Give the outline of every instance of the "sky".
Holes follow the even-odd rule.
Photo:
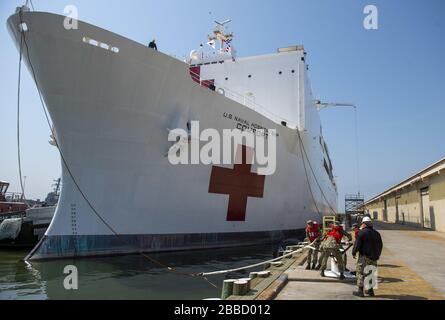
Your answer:
[[[110,0],[32,0],[36,10],[63,14],[65,5],[76,5],[80,19],[145,44],[155,37],[160,51],[183,57],[204,42],[212,29],[214,20],[232,19],[231,29],[235,34],[234,44],[240,57],[276,52],[278,47],[300,44],[305,46],[314,96],[326,102],[351,102],[357,105],[357,128],[358,144],[356,144],[355,115],[352,108],[329,108],[321,111],[324,137],[328,144],[339,191],[339,211],[344,210],[344,194],[361,192],[367,199],[445,156],[445,131],[443,127],[445,116],[445,18],[445,0],[383,0],[379,1],[343,0],[250,0],[236,1],[130,0],[126,1]],[[57,150],[48,143],[49,131],[40,106],[36,89],[25,67],[22,76],[21,132],[22,166],[27,197],[43,199],[50,190],[52,181],[60,176],[60,162]],[[15,0],[0,0],[0,121],[2,130],[0,154],[0,180],[11,181],[11,191],[20,191],[18,175],[16,129],[18,53],[6,29],[6,20],[23,1]],[[365,5],[374,4],[378,10],[378,30],[366,30],[363,26]],[[357,153],[359,170],[357,174]]]

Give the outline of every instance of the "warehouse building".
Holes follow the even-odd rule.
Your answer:
[[[369,200],[365,204],[365,211],[375,219],[383,221],[408,225],[445,232],[445,157],[439,161],[392,187],[388,189]]]

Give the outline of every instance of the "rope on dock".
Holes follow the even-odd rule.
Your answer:
[[[270,263],[275,262],[292,255],[296,253],[300,253],[304,251],[306,249],[311,249],[319,252],[322,250],[315,248],[314,243],[318,240],[314,240],[313,242],[300,248],[276,258],[272,259],[262,262],[242,267],[231,269],[216,271],[203,273],[199,273],[196,275],[200,276],[204,276],[202,277],[213,275],[223,274],[244,270],[249,269]],[[352,244],[349,244],[347,248],[344,249],[340,249],[341,253],[342,255],[352,247]]]
[[[311,249],[315,249],[314,244],[317,240],[314,240],[313,242],[298,249],[292,251],[279,257],[262,262],[250,265],[237,268],[224,270],[209,272],[204,273],[200,273],[197,275],[206,277],[204,276],[223,274],[239,271],[249,269],[263,265],[277,261],[278,261],[289,256],[291,256],[296,253],[300,253],[304,250],[308,248]]]

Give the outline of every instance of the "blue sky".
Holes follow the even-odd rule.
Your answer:
[[[57,1],[53,0],[32,0],[37,10],[62,14],[65,5],[75,4],[79,11],[79,19],[92,23],[142,43],[146,43],[156,37],[160,51],[183,56],[203,42],[213,26],[213,20],[232,18],[231,27],[236,37],[234,42],[240,57],[275,52],[276,48],[296,44],[304,44],[308,55],[309,70],[315,96],[326,101],[351,101],[358,105],[359,160],[360,168],[360,191],[368,198],[431,163],[445,156],[444,104],[445,80],[445,2],[441,0],[416,1],[412,0],[370,1],[351,0],[321,1],[310,0],[240,1],[225,0],[222,4],[213,1],[177,0],[150,1],[84,0]],[[28,198],[43,198],[49,190],[51,181],[59,176],[60,168],[57,150],[48,144],[49,132],[39,105],[38,96],[28,71],[24,69],[22,84],[22,160]],[[7,18],[22,1],[14,0],[1,0],[0,5],[0,42],[0,118],[2,129],[0,164],[0,180],[11,181],[11,190],[19,190],[15,134],[18,54],[7,32],[5,24]],[[325,138],[328,143],[339,188],[339,209],[344,207],[344,193],[357,193],[354,117],[352,109],[333,108],[321,111]],[[370,3],[376,5],[379,11],[379,30],[365,30],[363,26],[363,8]]]

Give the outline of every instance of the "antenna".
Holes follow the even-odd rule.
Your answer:
[[[214,22],[218,25],[223,27],[225,25],[231,22],[232,20],[230,19],[228,19],[222,22],[219,22],[215,20]]]
[[[226,29],[226,25],[232,21],[231,19],[226,19],[225,21],[221,22],[215,20],[216,25],[213,31],[213,36],[209,36],[209,41],[217,41],[220,43],[220,47],[219,52],[224,53],[225,48],[225,44],[226,44],[231,41],[233,37],[233,33],[227,33],[225,29]],[[232,51],[232,45],[229,45],[230,51]]]

